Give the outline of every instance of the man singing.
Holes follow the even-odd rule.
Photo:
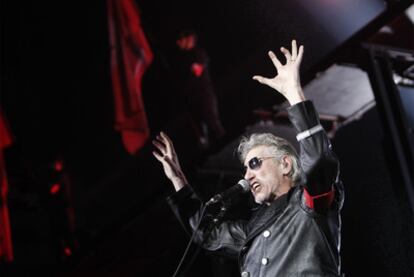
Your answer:
[[[294,39],[290,51],[282,47],[281,51],[286,59],[285,65],[281,63],[272,51],[268,54],[277,71],[277,75],[273,79],[255,75],[253,79],[274,89],[285,97],[289,102],[288,115],[297,132],[297,139],[300,145],[300,158],[292,146],[285,139],[269,134],[254,134],[241,140],[238,149],[239,156],[245,168],[244,178],[248,181],[255,200],[262,207],[247,221],[222,221],[206,234],[206,228],[198,228],[196,238],[203,248],[213,251],[222,251],[238,257],[241,275],[254,277],[263,276],[340,276],[340,230],[341,226],[340,213],[343,202],[343,188],[339,178],[339,164],[324,130],[320,124],[318,115],[311,101],[305,99],[300,83],[299,70],[304,50],[303,46],[298,47]],[[167,134],[161,133],[153,142],[157,149],[153,153],[156,159],[162,163],[165,174],[173,183],[176,193],[169,198],[169,202],[174,212],[187,230],[191,232],[197,228],[205,206],[194,193],[182,171],[172,143]]]

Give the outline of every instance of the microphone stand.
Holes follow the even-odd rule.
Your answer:
[[[191,267],[199,253],[204,243],[212,231],[222,220],[224,216],[227,211],[228,207],[227,203],[225,201],[221,201],[222,205],[220,208],[219,212],[210,222],[206,227],[204,232],[203,239],[197,248],[191,259],[187,264],[184,269],[181,273],[179,272],[182,265],[184,261],[192,242],[194,239],[195,235],[199,228],[202,220],[204,216],[205,209],[212,204],[206,203],[208,204],[203,205],[203,210],[196,228],[193,232],[193,234],[189,242],[181,260],[173,276],[174,277],[179,276],[184,277],[188,271]]]

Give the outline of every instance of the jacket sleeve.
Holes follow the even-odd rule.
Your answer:
[[[312,206],[314,200],[319,198],[332,202],[335,191],[335,184],[339,183],[338,177],[339,175],[339,163],[337,158],[332,150],[332,146],[323,128],[320,124],[319,117],[312,102],[308,100],[288,108],[288,112],[290,120],[297,131],[297,139],[300,145],[300,160],[301,166],[305,174],[304,187],[305,185],[305,197],[308,206]]]
[[[245,221],[224,221],[214,225],[213,229],[209,228],[214,217],[207,208],[203,216],[204,205],[195,193],[191,187],[187,185],[166,199],[176,217],[189,235],[193,233],[197,227],[201,216],[202,216],[202,220],[195,236],[195,243],[200,244],[205,249],[212,251],[218,251],[229,256],[237,257],[238,254],[246,239],[246,226]]]

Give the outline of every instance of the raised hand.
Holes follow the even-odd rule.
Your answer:
[[[301,45],[298,51],[296,40],[292,40],[292,49],[291,53],[287,48],[281,47],[281,51],[284,55],[286,59],[286,63],[283,65],[272,51],[268,52],[269,56],[275,67],[277,71],[277,75],[273,78],[266,78],[262,76],[258,75],[253,76],[253,79],[261,83],[269,86],[274,89],[278,91],[288,100],[291,105],[293,105],[304,100],[305,99],[303,93],[300,82],[299,70],[303,55],[304,51],[304,47]]]
[[[152,152],[155,158],[160,161],[163,166],[164,172],[168,179],[170,179],[173,184],[177,192],[180,189],[188,183],[186,178],[182,170],[176,153],[173,144],[171,140],[165,133],[161,132],[152,142],[158,151],[154,151]]]

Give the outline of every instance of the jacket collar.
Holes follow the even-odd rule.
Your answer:
[[[272,204],[268,206],[263,204],[259,207],[257,212],[249,222],[248,225],[248,232],[247,241],[248,241],[255,237],[259,233],[260,233],[275,221],[280,215],[287,205],[294,191],[296,191],[296,187],[294,187],[285,194],[276,199]]]

